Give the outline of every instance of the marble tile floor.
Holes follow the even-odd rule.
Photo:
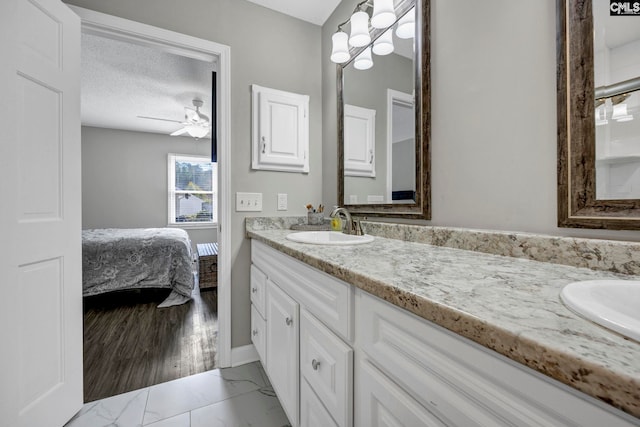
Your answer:
[[[260,363],[255,362],[234,368],[218,369],[163,383],[85,404],[79,413],[67,423],[65,427],[135,427],[139,426],[160,427],[246,427],[250,426],[271,427],[284,427],[290,424],[277,398]]]

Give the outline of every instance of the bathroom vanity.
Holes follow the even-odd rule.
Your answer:
[[[378,237],[367,245],[336,247],[309,245],[286,240],[289,230],[248,228],[248,236],[252,238],[251,297],[252,339],[271,382],[293,426],[575,426],[631,426],[640,424],[640,344],[598,327],[572,313],[560,302],[558,292],[569,282],[599,278],[622,278],[621,274]]]

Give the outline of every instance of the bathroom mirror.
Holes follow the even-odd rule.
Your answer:
[[[610,13],[609,1],[557,0],[557,101],[558,137],[558,227],[568,227],[613,229],[640,229],[640,28],[638,16],[615,16]]]
[[[430,108],[429,79],[429,25],[430,7],[429,0],[409,0],[396,4],[397,22],[387,29],[372,30],[370,45],[350,50],[351,61],[337,66],[338,131],[338,203],[346,207],[353,213],[361,215],[430,219],[430,167],[429,144],[430,131],[429,118]],[[385,37],[393,37],[394,51],[389,55],[372,54],[373,65],[367,69],[355,63],[366,54],[366,50],[383,41]],[[408,20],[411,15],[415,22],[413,37],[399,38],[396,31],[399,23]]]

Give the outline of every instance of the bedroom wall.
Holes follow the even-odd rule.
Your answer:
[[[485,0],[480,2],[465,1],[431,0],[431,156],[432,220],[421,223],[433,225],[531,232],[558,235],[640,241],[640,231],[577,230],[557,227],[556,132],[556,0],[524,1]],[[325,162],[323,181],[323,196],[326,201],[337,199],[336,166],[326,161],[336,158],[336,107],[335,64],[330,62],[331,37],[338,24],[350,15],[355,1],[344,0],[323,26],[323,155]]]
[[[249,214],[232,212],[231,225],[231,260],[232,348],[250,344],[250,305],[249,288],[250,242],[245,236],[244,219],[248,216],[303,215],[306,211],[304,204],[308,203],[329,205],[333,201],[322,201],[322,141],[321,40],[320,27],[273,11],[243,0],[109,0],[66,0],[67,3],[228,45],[231,49],[231,164],[232,195],[239,191],[263,193],[263,211]],[[251,170],[250,138],[251,122],[250,85],[255,83],[266,87],[310,95],[310,173],[298,174]],[[289,210],[284,212],[277,210],[277,193],[287,193]]]
[[[82,216],[83,228],[133,228],[166,227],[168,219],[167,180],[167,154],[172,153],[210,156],[210,140],[195,141],[193,138],[173,137],[166,135],[89,127],[84,126],[82,130]],[[217,241],[217,229],[212,227],[204,229],[187,229],[193,244]]]

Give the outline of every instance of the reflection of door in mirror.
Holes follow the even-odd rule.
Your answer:
[[[389,89],[387,94],[387,197],[385,203],[414,203],[416,194],[415,168],[409,167],[416,164],[415,119],[413,95]]]
[[[374,66],[368,69],[356,69],[353,62],[345,67],[343,76],[344,82],[343,94],[344,106],[344,205],[396,203],[393,199],[393,177],[396,173],[388,156],[393,154],[393,147],[388,145],[390,130],[399,135],[410,135],[412,157],[398,155],[396,159],[397,169],[412,174],[412,188],[402,188],[403,191],[415,191],[416,158],[415,125],[415,113],[411,94],[408,101],[399,95],[395,103],[389,104],[388,91],[395,93],[412,94],[414,89],[413,39],[404,39],[394,38],[395,49],[393,53],[386,55],[374,55]],[[401,119],[402,114],[396,117],[397,124],[393,127],[393,104],[401,108],[410,106],[411,120]],[[398,193],[396,197],[403,197],[402,203],[416,203],[413,195],[409,200],[406,193]],[[368,123],[374,125],[374,134],[367,137]],[[400,120],[406,125],[408,129],[401,129]],[[400,158],[407,160],[401,166]],[[368,165],[374,169],[366,170]]]
[[[595,119],[596,150],[596,199],[604,200],[640,199],[640,16],[610,16],[609,3],[601,0],[593,0],[594,46]]]

